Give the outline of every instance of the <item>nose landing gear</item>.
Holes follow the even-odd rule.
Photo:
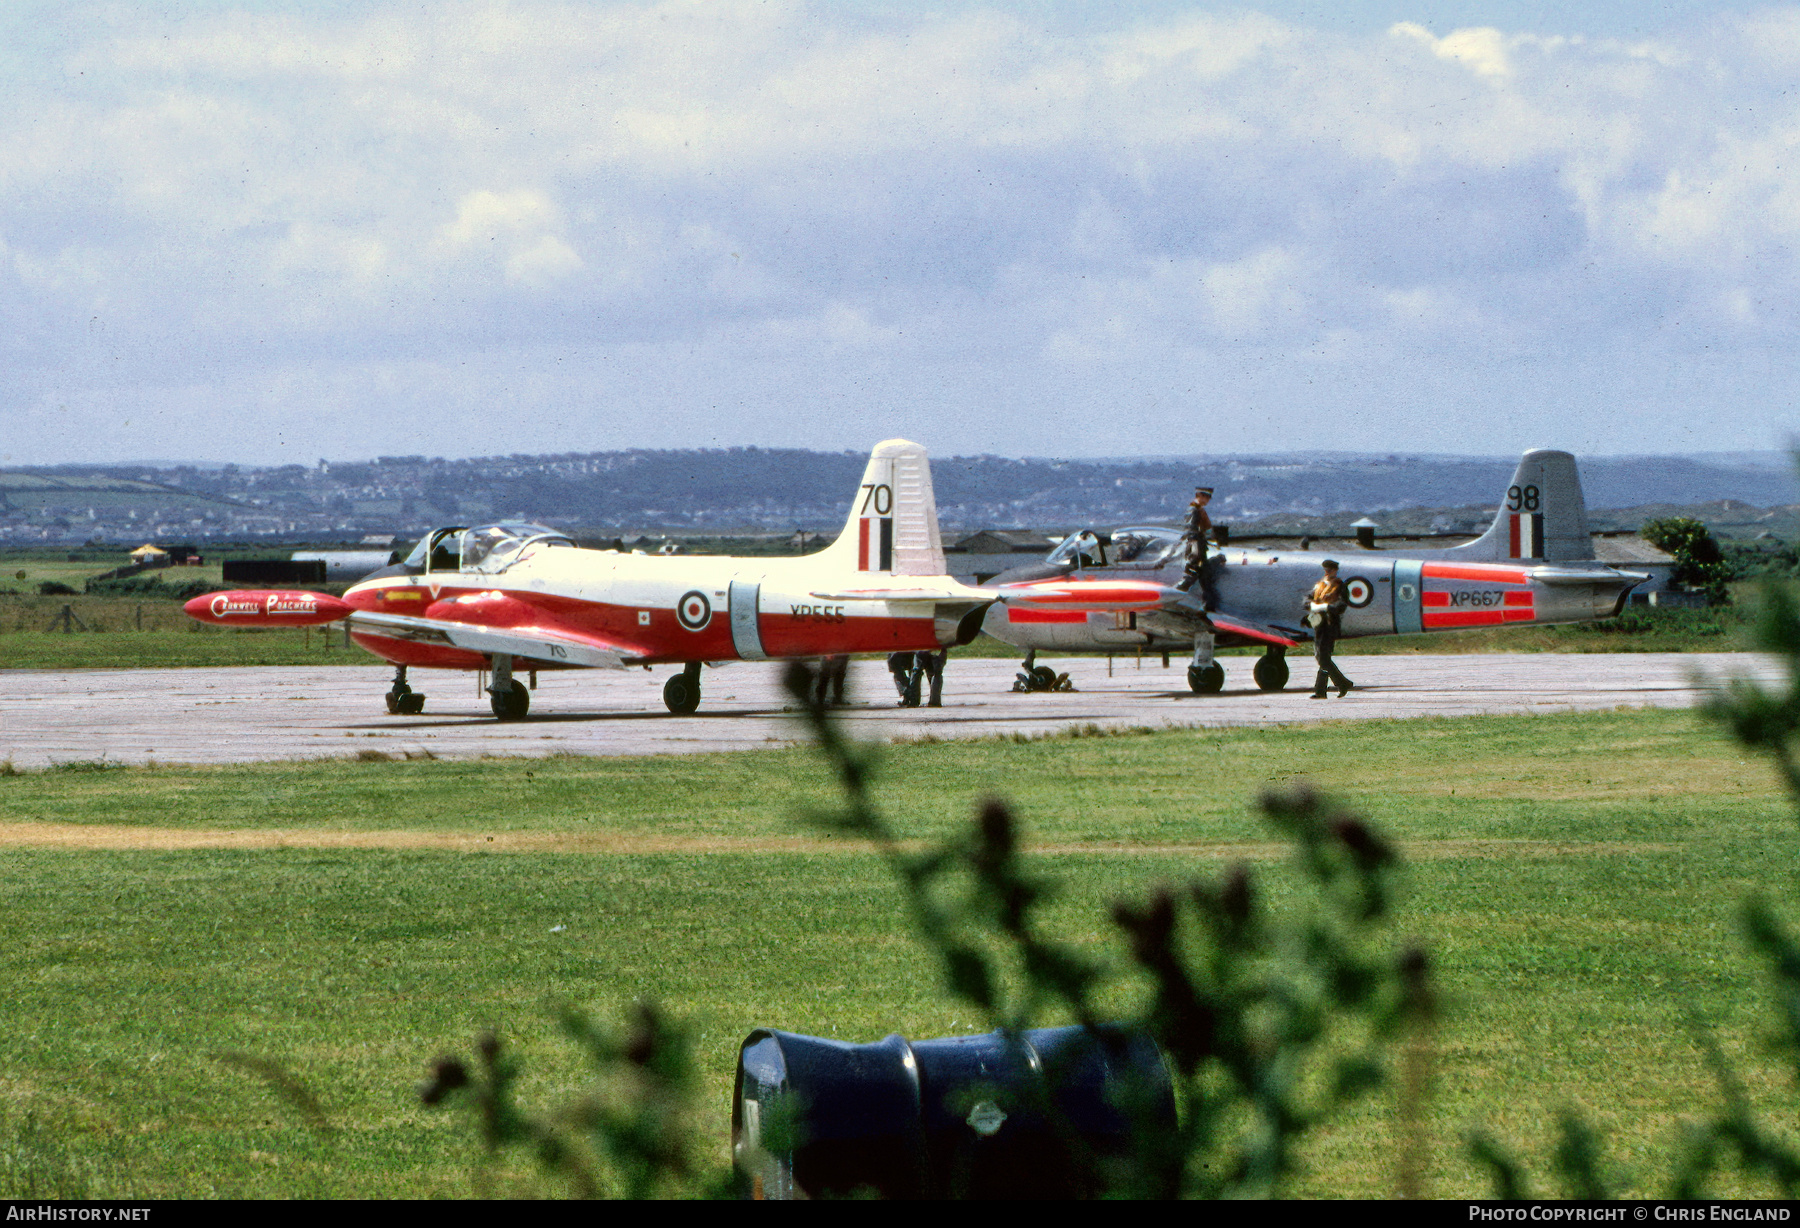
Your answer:
[[[1213,694],[1222,690],[1225,678],[1224,667],[1214,659],[1215,636],[1210,630],[1195,634],[1193,659],[1187,671],[1187,678],[1191,691],[1198,694]]]
[[[396,666],[396,673],[389,692],[384,697],[387,710],[390,715],[412,715],[422,712],[426,698],[425,694],[414,692],[406,682],[407,666]]]

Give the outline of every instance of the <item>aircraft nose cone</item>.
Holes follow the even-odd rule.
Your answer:
[[[184,603],[183,608],[187,615],[199,621],[208,622],[215,621],[211,608],[214,594],[206,594],[194,598]]]

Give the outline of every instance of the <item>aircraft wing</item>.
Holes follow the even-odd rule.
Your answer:
[[[1170,621],[1187,633],[1204,630],[1209,620],[1215,633],[1223,637],[1287,648],[1298,646],[1302,641],[1285,629],[1253,621],[1222,611],[1204,612],[1197,594],[1148,580],[1097,579],[1069,579],[1022,582],[998,586],[999,599],[1007,604],[1033,609],[1106,612],[1111,611],[1150,613]]]
[[[1549,585],[1569,585],[1592,584],[1598,581],[1630,580],[1634,583],[1640,583],[1649,578],[1648,574],[1625,571],[1613,568],[1597,568],[1585,569],[1542,565],[1528,569],[1527,573],[1532,580]]]
[[[991,591],[969,587],[945,586],[937,588],[924,588],[876,587],[810,592],[810,596],[818,600],[835,601],[863,600],[899,601],[992,601],[996,598]]]
[[[484,654],[505,654],[557,664],[603,668],[622,668],[637,662],[642,656],[622,646],[519,627],[495,628],[458,622],[401,615],[358,611],[345,618],[351,629],[392,639],[428,642]]]
[[[1224,612],[1214,611],[1208,615],[1218,633],[1236,636],[1260,643],[1289,648],[1298,646],[1300,641],[1291,637],[1283,630],[1270,626],[1249,621]]]

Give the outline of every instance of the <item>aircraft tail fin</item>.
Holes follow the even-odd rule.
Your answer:
[[[1495,520],[1481,538],[1455,549],[1454,554],[1485,560],[1532,559],[1551,561],[1593,560],[1594,555],[1582,489],[1575,458],[1569,452],[1540,449],[1524,453],[1500,504]]]
[[[924,447],[909,441],[896,439],[882,442],[873,450],[854,499],[843,533],[822,555],[850,571],[901,576],[934,576],[946,574],[947,566],[941,541],[929,464]]]

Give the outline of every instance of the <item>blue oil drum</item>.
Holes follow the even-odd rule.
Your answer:
[[[896,1034],[866,1045],[758,1028],[741,1045],[734,1092],[732,1129],[734,1161],[749,1197],[770,1199],[872,1195],[889,1198],[1064,1198],[1097,1196],[1108,1189],[1108,1169],[1167,1144],[1177,1125],[1173,1085],[1162,1056],[1148,1036],[1115,1028],[1068,1027],[913,1041]]]

